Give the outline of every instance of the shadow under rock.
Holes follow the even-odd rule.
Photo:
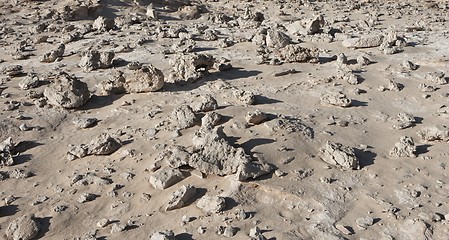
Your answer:
[[[246,70],[242,68],[233,68],[227,71],[217,72],[216,72],[207,76],[206,77],[205,79],[210,81],[211,80],[215,80],[219,79],[226,80],[234,80],[244,78],[253,77],[258,75],[262,73],[261,71],[255,70]]]
[[[368,106],[368,102],[366,102],[355,100],[351,100],[351,107],[357,107]]]
[[[416,147],[416,151],[415,151],[417,156],[422,155],[420,154],[425,154],[425,153],[429,152],[429,148],[433,145],[427,144],[423,144],[425,145],[420,145]]]
[[[82,106],[77,109],[79,110],[85,110],[98,109],[112,104],[117,100],[124,96],[124,94],[115,95],[111,94],[113,95],[102,96],[92,95],[88,102]]]
[[[277,103],[281,103],[284,102],[276,99],[274,99],[259,95],[256,95],[255,98],[255,105],[272,104]]]
[[[46,217],[42,218],[37,218],[37,220],[40,224],[40,229],[39,234],[34,238],[37,239],[45,239],[45,235],[49,230],[50,224],[51,226],[50,221],[53,218],[51,217]]]
[[[354,151],[357,158],[358,160],[359,158],[359,164],[360,168],[363,168],[367,166],[372,165],[374,164],[375,156],[376,158],[377,154],[373,152],[368,150],[364,150],[355,148]]]
[[[18,211],[18,205],[6,205],[8,206],[4,206],[0,207],[0,217],[3,217],[15,215]]]
[[[14,147],[14,151],[15,153],[19,153],[24,152],[30,149],[34,148],[38,146],[45,145],[36,141],[32,141],[26,140],[20,142]]]
[[[250,139],[247,141],[239,145],[241,146],[245,151],[247,154],[251,152],[251,150],[257,146],[269,144],[277,141],[267,138],[253,138],[255,139]]]
[[[176,235],[175,238],[177,240],[192,240],[194,239],[192,234],[186,233],[183,233]]]
[[[27,162],[31,160],[32,159],[32,155],[30,154],[21,154],[21,155],[14,157],[14,165],[19,165]]]

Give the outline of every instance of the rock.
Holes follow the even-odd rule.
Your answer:
[[[179,129],[184,129],[192,127],[196,124],[197,119],[195,114],[192,108],[188,105],[182,105],[174,109],[170,117],[170,121]]]
[[[157,189],[163,190],[175,184],[180,181],[184,178],[184,176],[180,170],[167,167],[159,170],[154,173],[150,178],[150,182],[153,187]]]
[[[215,112],[208,112],[202,117],[201,122],[201,126],[205,128],[212,128],[217,125],[218,125],[222,117],[221,115]]]
[[[416,147],[414,143],[414,140],[410,137],[404,136],[402,137],[401,137],[399,142],[396,143],[389,153],[391,157],[416,157]]]
[[[432,231],[428,228],[426,223],[424,221],[416,219],[407,219],[399,226],[398,237],[397,239],[408,239],[423,240],[427,240],[434,239],[432,235]]]
[[[402,64],[403,67],[410,70],[417,70],[419,67],[419,65],[417,65],[411,62],[412,61],[404,60]]]
[[[192,104],[192,107],[195,112],[206,112],[210,111],[215,110],[218,108],[217,100],[210,95],[203,95],[205,96],[201,96],[201,101],[196,102]]]
[[[63,55],[65,50],[65,46],[62,42],[57,48],[50,51],[41,56],[40,59],[41,62],[50,63],[51,63],[61,58],[62,58]]]
[[[39,232],[41,227],[40,224],[35,217],[34,214],[28,214],[14,220],[9,224],[7,229],[6,230],[6,235],[7,239],[14,240],[30,240],[37,236]]]
[[[230,238],[236,235],[239,229],[235,227],[227,225],[226,227],[225,225],[222,235],[224,235],[226,237]]]
[[[238,169],[236,179],[239,181],[244,181],[250,179],[255,179],[259,177],[269,173],[273,171],[273,167],[269,164],[265,163],[261,161],[254,161],[250,162],[247,162],[240,165]]]
[[[190,53],[188,54],[178,54],[168,62],[172,65],[172,71],[170,75],[170,80],[173,82],[188,82],[195,81],[207,74],[210,69],[214,66],[215,60],[211,55],[205,54]]]
[[[267,117],[265,113],[264,113],[259,110],[257,110],[253,112],[248,112],[245,116],[245,120],[246,120],[248,124],[256,125],[261,123],[265,121],[266,121]]]
[[[321,96],[321,101],[323,104],[341,107],[349,107],[351,104],[351,100],[346,97],[346,95],[341,92],[335,92],[331,93],[326,93]]]
[[[185,20],[191,20],[199,18],[201,16],[201,12],[199,7],[195,5],[191,6],[186,5],[179,8],[178,12],[176,13],[179,17],[180,19]]]
[[[196,194],[197,190],[194,186],[190,185],[184,185],[178,190],[173,193],[167,205],[165,210],[168,211],[181,208],[187,205]]]
[[[290,38],[290,37],[281,31],[274,29],[270,29],[267,31],[266,40],[266,45],[269,47],[279,49],[277,48],[282,48],[290,44],[291,39]]]
[[[135,70],[129,71],[126,74],[124,87],[128,93],[133,93],[152,92],[160,90],[164,84],[164,75],[161,70],[158,69],[151,65],[147,65]]]
[[[315,63],[319,62],[318,57],[318,50],[316,49],[303,48],[297,44],[290,44],[286,46],[277,50],[276,51],[275,56],[279,58],[280,60],[288,63],[299,62],[304,62]]]
[[[310,140],[314,138],[314,132],[312,128],[308,126],[300,119],[292,117],[286,116],[282,116],[280,117],[275,119],[264,123],[264,126],[268,128],[272,134],[273,133],[279,132],[282,134],[287,133],[285,134],[297,133],[301,134],[303,139]]]
[[[371,60],[364,56],[360,55],[361,56],[358,56],[356,60],[357,60],[357,63],[362,66],[365,66],[371,64]]]
[[[96,227],[102,228],[106,227],[109,223],[110,225],[110,220],[106,218],[102,218],[104,219],[99,220],[96,225],[98,226]]]
[[[435,126],[431,127],[426,127],[421,130],[417,132],[417,134],[421,140],[429,142],[434,141],[445,141],[445,142],[449,141],[449,128],[448,130],[446,126]]]
[[[14,164],[13,153],[15,145],[13,142],[12,137],[10,137],[1,142],[0,145],[0,166],[10,166]]]
[[[113,233],[117,233],[124,232],[128,226],[127,225],[127,224],[114,223],[111,228],[110,233],[115,234]]]
[[[23,69],[22,65],[9,65],[9,66],[2,68],[2,73],[7,75],[11,77],[14,77],[19,75],[23,73]]]
[[[373,225],[374,223],[374,219],[372,217],[368,216],[367,217],[363,217],[357,218],[355,222],[356,222],[356,223],[360,228],[365,229],[368,227]]]
[[[338,65],[346,65],[348,61],[348,60],[345,54],[344,53],[340,53],[337,57],[337,61],[336,59]]]
[[[112,62],[115,55],[116,54],[112,51],[105,51],[101,52],[94,50],[89,50],[82,53],[82,56],[78,66],[82,68],[84,72],[89,72],[93,70],[100,69],[104,69],[108,68],[112,66]]]
[[[234,90],[233,93],[234,97],[240,102],[245,105],[253,105],[255,102],[255,96],[252,92],[248,91],[240,90]]]
[[[98,120],[97,118],[87,117],[85,118],[77,118],[73,120],[73,123],[78,127],[83,129],[92,127],[93,126],[98,122]]]
[[[343,170],[358,169],[360,168],[359,161],[355,155],[353,147],[346,147],[339,143],[335,143],[327,141],[323,148],[320,149],[321,157],[323,161],[331,165],[339,167]]]
[[[397,124],[393,125],[393,129],[404,129],[409,127],[413,125],[416,121],[414,116],[410,114],[403,112],[398,114],[397,122],[398,122]]]
[[[114,28],[115,24],[113,19],[106,18],[102,16],[99,16],[93,23],[92,28],[99,31],[108,31]]]
[[[343,225],[339,224],[338,224],[335,226],[342,234],[347,235],[351,235],[354,233],[350,230],[351,229]]]
[[[447,79],[445,77],[445,73],[443,72],[432,72],[425,75],[425,79],[433,83],[441,85],[447,84]]]
[[[306,26],[306,34],[308,35],[312,35],[319,32],[319,30],[323,27],[325,22],[324,19],[323,15],[316,15],[313,19],[308,22]]]
[[[153,234],[150,239],[151,240],[176,240],[174,232],[171,230],[164,230],[166,231],[157,232],[153,233]]]
[[[19,84],[19,88],[22,90],[27,90],[33,88],[39,87],[41,83],[41,82],[37,74],[33,73],[29,73],[26,78],[23,79]]]
[[[80,195],[77,201],[80,203],[83,203],[95,200],[97,196],[93,194],[89,193],[84,193]]]
[[[371,35],[369,36],[364,36],[357,38],[348,38],[343,41],[342,44],[344,47],[357,49],[358,48],[366,48],[377,47],[381,45],[383,43],[384,37],[383,35]]]
[[[256,226],[256,227],[250,229],[250,231],[249,235],[251,238],[251,240],[266,240],[267,238],[262,235],[262,232],[259,227]]]
[[[102,133],[90,142],[88,146],[87,145],[89,155],[109,155],[113,153],[118,150],[121,146],[121,145],[118,140],[105,133]]]
[[[77,159],[82,158],[88,155],[88,146],[84,144],[82,144],[77,146],[71,145],[70,144],[69,149],[67,153],[67,159],[69,160],[73,160]]]
[[[99,90],[101,95],[121,94],[126,93],[125,85],[126,79],[125,81],[124,73],[120,71],[114,71],[110,76],[108,80],[105,80],[101,82],[96,86]]]
[[[88,89],[87,84],[79,80],[75,77],[68,74],[62,71],[58,76],[54,83],[53,83],[44,90],[44,96],[48,99],[48,103],[59,107],[66,108],[75,108],[79,107],[83,105],[88,101],[90,97],[90,93]]]
[[[225,198],[219,196],[205,195],[197,202],[197,207],[201,209],[206,213],[217,213],[221,211],[226,207]]]

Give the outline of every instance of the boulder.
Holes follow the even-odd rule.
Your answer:
[[[79,107],[83,105],[88,101],[90,97],[90,93],[88,89],[87,84],[79,80],[75,77],[68,74],[62,71],[57,77],[54,83],[50,84],[44,91],[44,96],[48,99],[48,103],[59,107],[66,108],[75,108]]]
[[[325,145],[320,149],[320,156],[323,161],[331,165],[339,167],[343,170],[360,169],[359,161],[355,155],[354,148],[345,146],[339,143],[335,143],[327,141]]]

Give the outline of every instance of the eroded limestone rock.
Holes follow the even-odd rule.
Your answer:
[[[360,168],[359,161],[355,155],[354,148],[345,146],[339,143],[335,143],[327,141],[325,145],[320,150],[322,160],[329,164],[334,166],[341,167],[343,170],[358,169]]]

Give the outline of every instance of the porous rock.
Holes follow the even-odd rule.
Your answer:
[[[417,134],[421,140],[430,142],[433,141],[449,141],[449,129],[446,128],[448,127],[442,126],[433,126],[431,127],[426,127],[421,130],[417,132]]]
[[[164,75],[161,70],[158,69],[151,65],[147,65],[135,70],[131,70],[126,73],[125,78],[125,82],[124,87],[128,93],[135,93],[152,92],[160,90],[164,84]]]
[[[256,125],[261,123],[265,121],[267,119],[267,115],[259,110],[257,110],[253,112],[248,112],[245,116],[245,120],[246,120],[248,124]]]
[[[354,148],[345,146],[339,143],[335,143],[327,141],[325,145],[320,150],[322,160],[327,163],[334,166],[341,167],[342,170],[359,169],[359,161],[355,155]]]
[[[239,90],[234,90],[233,93],[234,97],[240,102],[245,105],[253,105],[255,102],[255,97],[254,93],[250,92],[251,91]]]
[[[179,129],[185,129],[191,127],[195,125],[197,119],[195,114],[192,108],[188,105],[180,105],[180,106],[174,109],[170,117],[171,122]]]
[[[80,61],[78,65],[80,67],[86,72],[87,72],[98,69],[104,69],[108,68],[112,66],[112,62],[115,55],[116,54],[112,51],[104,51],[100,52],[95,50],[90,50],[82,53],[82,56]]]
[[[218,108],[218,104],[215,98],[214,99],[211,95],[207,94],[208,95],[201,96],[201,100],[199,101],[194,102],[192,105],[192,107],[195,112],[206,112],[214,110]]]
[[[319,32],[319,30],[323,27],[325,22],[324,19],[323,15],[316,15],[313,19],[308,22],[306,26],[306,34],[311,35],[315,34],[315,33]]]
[[[211,55],[205,54],[190,53],[188,54],[178,54],[173,58],[169,61],[172,66],[172,71],[170,75],[170,80],[173,82],[186,82],[195,81],[207,74],[210,69],[214,66],[215,60]]]
[[[40,61],[43,62],[47,63],[51,63],[62,57],[64,53],[65,49],[65,46],[62,42],[58,47],[46,53],[40,57]]]
[[[384,37],[383,35],[367,35],[362,37],[354,38],[348,38],[343,41],[342,44],[344,47],[357,49],[358,48],[366,48],[377,47],[381,45],[383,43]]]
[[[59,107],[66,108],[73,108],[80,107],[88,101],[90,97],[90,93],[88,89],[87,84],[79,80],[75,77],[68,74],[62,71],[57,77],[54,83],[50,84],[44,91],[44,96],[48,99],[48,103]]]
[[[151,240],[176,240],[174,232],[171,230],[164,230],[166,231],[162,231],[153,233],[150,239]]]
[[[302,47],[297,44],[290,44],[276,51],[275,56],[279,58],[281,60],[288,63],[299,62],[305,62],[316,63],[319,61],[318,58],[318,53],[317,49],[311,49]]]
[[[121,71],[113,71],[110,75],[109,79],[103,81],[96,85],[97,88],[101,95],[122,94],[126,92],[125,85],[125,81],[124,73]]]
[[[6,236],[8,240],[30,240],[37,236],[40,230],[40,224],[35,217],[34,214],[28,214],[14,220],[9,224],[7,229],[6,230]]]
[[[290,37],[281,31],[274,29],[270,29],[267,31],[266,40],[266,44],[268,47],[275,48],[282,48],[288,45],[288,43],[289,45],[291,40]]]
[[[406,136],[404,136],[400,138],[400,140],[394,146],[390,151],[390,153],[389,153],[391,157],[416,157],[416,146],[415,146],[413,138]]]
[[[326,93],[321,96],[321,101],[323,104],[341,107],[349,107],[351,104],[351,100],[346,97],[346,95],[340,92],[334,92],[330,93]]]
[[[12,139],[12,137],[9,137],[0,143],[0,166],[10,166],[14,164],[13,154],[12,152],[14,149],[15,145]]]
[[[121,145],[118,140],[117,140],[106,133],[102,133],[91,141],[87,147],[88,147],[88,154],[91,155],[109,155],[113,153],[118,150],[121,146]]]
[[[111,19],[101,16],[100,16],[93,22],[92,27],[95,29],[99,31],[108,31],[115,27],[114,26],[115,24],[113,19]]]

